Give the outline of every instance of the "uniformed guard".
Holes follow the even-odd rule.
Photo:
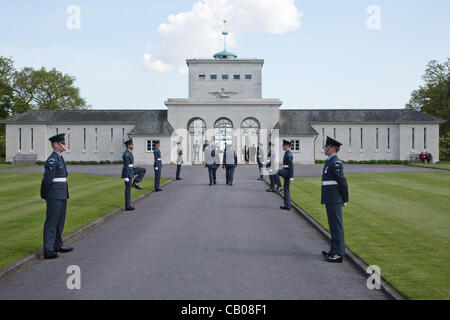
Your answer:
[[[154,183],[156,192],[162,191],[162,189],[160,189],[160,182],[162,167],[162,163],[160,147],[160,141],[156,139],[155,143],[155,147],[153,151],[154,155],[154,165],[155,179]]]
[[[62,234],[64,228],[66,213],[67,200],[69,196],[67,178],[68,174],[65,162],[61,154],[66,150],[65,145],[65,134],[63,133],[48,138],[51,143],[53,150],[46,161],[45,166],[45,171],[41,185],[41,198],[46,201],[46,218],[43,230],[44,256],[45,259],[52,259],[57,258],[59,251],[63,253],[72,251],[74,247],[63,246]]]
[[[283,150],[285,151],[283,159],[283,169],[278,170],[278,174],[284,178],[284,187],[283,185],[284,193],[284,206],[279,206],[283,210],[291,210],[290,195],[290,191],[289,187],[291,182],[294,181],[294,174],[293,155],[290,149],[291,142],[283,139]]]
[[[216,150],[216,146],[214,143],[210,145],[210,148],[205,149],[206,161],[206,165],[208,169],[209,177],[209,185],[216,184],[216,171],[220,164],[219,152]]]
[[[125,183],[125,210],[129,211],[136,209],[130,205],[131,197],[131,187],[135,187],[137,189],[142,190],[142,187],[137,183],[141,182],[146,172],[146,168],[134,167],[134,157],[132,151],[134,148],[133,140],[130,139],[125,142],[126,149],[122,157],[123,161],[123,166],[121,178],[123,178]]]
[[[278,170],[276,170],[276,153],[272,152],[273,144],[269,141],[267,158],[266,167],[269,173],[270,185],[269,189],[265,190],[268,192],[277,192],[281,191],[281,182],[278,174]]]
[[[234,172],[235,168],[237,165],[237,155],[235,150],[233,149],[231,144],[228,144],[225,151],[224,151],[222,168],[225,168],[226,172],[226,184],[232,186],[233,184]]]
[[[193,159],[192,161],[193,163],[201,161],[200,160],[200,143],[199,145],[198,140],[196,140],[194,145],[193,146]]]
[[[183,155],[182,142],[180,141],[178,142],[177,143],[177,159],[176,164],[177,162],[176,176],[176,180],[182,180],[182,178],[180,178],[181,167],[184,161],[183,160]]]
[[[259,172],[259,176],[258,180],[264,180],[263,176],[264,158],[263,145],[262,143],[258,143],[257,152],[256,150],[257,161]]]
[[[326,209],[331,236],[331,250],[321,252],[327,261],[332,262],[342,262],[345,254],[345,247],[342,208],[348,201],[348,185],[344,174],[342,161],[338,158],[337,154],[342,144],[334,139],[327,137],[325,148],[325,155],[328,157],[323,170],[321,196],[321,203],[326,205]]]

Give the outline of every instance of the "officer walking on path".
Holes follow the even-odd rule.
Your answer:
[[[222,168],[225,168],[226,172],[226,184],[232,186],[233,184],[234,172],[235,168],[237,165],[237,155],[235,150],[233,149],[231,144],[228,144],[225,151],[224,151]]]
[[[209,185],[216,184],[216,171],[220,164],[220,159],[218,150],[216,150],[216,146],[215,144],[211,144],[209,149],[205,149],[206,161],[206,165],[208,169],[209,177]]]
[[[327,136],[325,148],[325,153],[328,157],[323,170],[321,196],[321,203],[326,205],[326,209],[331,236],[331,250],[322,252],[327,262],[342,262],[345,254],[345,247],[344,232],[342,212],[342,208],[348,201],[348,185],[344,174],[342,161],[338,158],[337,153],[340,149],[341,143]]]
[[[284,184],[283,188],[284,194],[284,206],[280,206],[280,209],[289,211],[291,209],[290,194],[290,184],[294,179],[294,174],[293,155],[290,149],[291,142],[287,140],[283,139],[283,150],[285,151],[283,159],[283,169],[278,170],[278,174],[284,178]]]
[[[276,153],[272,152],[273,144],[269,141],[267,160],[266,167],[269,173],[270,185],[269,189],[265,190],[268,192],[277,192],[281,191],[281,182],[278,174],[278,170],[276,170]]]
[[[68,174],[65,162],[61,154],[66,150],[65,143],[65,133],[49,137],[53,150],[49,156],[45,164],[45,170],[41,186],[41,198],[46,201],[46,218],[43,230],[44,258],[49,259],[57,258],[59,252],[65,253],[73,250],[73,247],[63,246],[62,235],[65,223],[67,200],[69,197],[67,179]]]
[[[129,211],[136,209],[130,205],[131,197],[131,187],[135,187],[137,189],[142,190],[142,187],[138,183],[142,181],[144,176],[146,172],[146,168],[134,167],[134,157],[132,153],[134,146],[132,139],[125,141],[126,149],[122,156],[123,162],[123,166],[121,178],[123,178],[125,183],[125,210]]]
[[[182,180],[182,178],[180,178],[181,167],[184,161],[183,160],[183,155],[182,142],[180,141],[178,142],[177,143],[177,159],[176,164],[177,162],[176,176],[176,180]]]
[[[259,172],[259,176],[258,180],[264,180],[263,177],[264,158],[263,145],[262,143],[258,143],[257,154],[257,161]]]
[[[154,170],[155,176],[154,181],[155,191],[158,192],[163,190],[161,189],[160,188],[160,182],[162,167],[162,163],[160,147],[160,140],[156,140],[155,143],[155,147],[153,151],[154,155]]]

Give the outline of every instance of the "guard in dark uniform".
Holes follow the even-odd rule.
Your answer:
[[[326,209],[331,236],[331,250],[322,252],[327,262],[342,262],[345,254],[345,247],[342,208],[348,201],[348,185],[344,174],[342,161],[338,158],[337,154],[342,144],[334,139],[327,137],[325,149],[325,153],[328,157],[323,170],[321,196],[321,203],[326,205]]]
[[[134,157],[132,153],[134,147],[132,139],[125,142],[126,149],[123,155],[123,167],[121,176],[124,180],[125,184],[125,210],[129,211],[136,209],[130,205],[131,197],[131,187],[135,187],[137,189],[142,190],[142,187],[137,183],[141,182],[146,172],[146,168],[134,167]]]
[[[262,143],[258,143],[258,145],[256,153],[257,161],[259,172],[259,176],[258,180],[264,180],[263,175],[264,157],[263,147]]]
[[[266,163],[266,167],[269,173],[270,185],[269,189],[265,190],[268,192],[276,192],[281,191],[281,182],[278,174],[278,170],[276,170],[276,157],[275,152],[272,152],[272,146],[273,146],[271,142],[269,142],[267,159]]]
[[[156,139],[155,143],[155,147],[153,151],[154,153],[154,165],[155,179],[154,184],[156,193],[163,190],[160,187],[160,182],[162,167],[162,163],[160,147],[160,141]]]
[[[62,235],[65,223],[67,199],[69,198],[67,178],[68,174],[62,154],[65,150],[65,134],[63,133],[54,136],[49,139],[54,150],[49,156],[45,164],[45,170],[41,186],[41,198],[46,201],[46,218],[43,231],[44,255],[44,259],[52,259],[57,258],[59,251],[63,253],[72,251],[73,247],[63,246]]]
[[[291,209],[290,194],[290,184],[294,179],[294,173],[293,156],[292,152],[290,148],[291,142],[283,139],[283,150],[285,151],[283,159],[283,169],[278,170],[278,175],[284,178],[284,206],[280,206],[280,209],[289,211]]]
[[[181,167],[184,161],[183,160],[183,155],[182,144],[180,140],[177,144],[178,148],[177,149],[177,159],[176,164],[177,162],[176,176],[176,180],[182,180],[181,176],[180,178]]]
[[[224,151],[222,167],[225,168],[226,172],[226,184],[231,186],[233,185],[234,173],[235,168],[237,165],[237,155],[235,150],[233,149],[231,144],[228,144],[225,151]]]

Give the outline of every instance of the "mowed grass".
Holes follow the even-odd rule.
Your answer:
[[[0,201],[1,205],[0,214],[0,269],[18,260],[42,247],[43,225],[45,220],[46,204],[40,197],[40,186],[43,174],[37,173],[0,173]],[[64,236],[116,208],[124,205],[124,185],[123,180],[113,177],[107,177],[84,174],[69,174],[69,195]],[[145,178],[141,184],[144,190],[132,189],[132,198],[135,198],[153,188],[153,178]],[[162,184],[169,179],[161,179]]]
[[[424,163],[426,164],[421,163],[413,164],[413,166],[427,167],[443,169],[447,169],[450,170],[450,161],[438,161],[440,162],[434,164],[430,164]]]
[[[353,174],[347,176],[349,187],[349,202],[347,207],[343,209],[344,224],[346,245],[369,265],[379,265],[382,276],[405,296],[410,299],[450,299],[450,172],[415,172],[413,173],[389,173]],[[297,178],[291,185],[292,200],[306,211],[317,221],[329,231],[325,206],[320,204],[321,178]]]
[[[12,164],[0,163],[0,170],[8,169],[19,168],[25,167],[36,166],[33,164]]]

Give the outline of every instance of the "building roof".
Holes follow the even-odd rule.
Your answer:
[[[312,110],[300,109],[295,109],[289,110],[285,109],[280,111],[280,118],[279,122],[274,129],[280,129],[280,135],[303,135],[307,136],[319,134],[312,128],[311,124],[316,123],[407,123],[443,123],[444,121],[428,114],[409,109],[326,109],[321,110],[319,109]]]
[[[224,50],[222,51],[217,53],[212,56],[216,59],[236,59],[237,57],[237,55],[226,50]]]

